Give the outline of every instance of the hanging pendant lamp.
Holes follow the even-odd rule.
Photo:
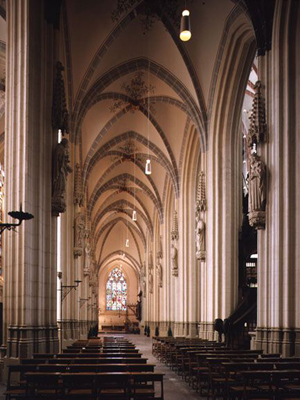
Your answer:
[[[145,170],[145,174],[147,175],[151,175],[151,160],[149,159],[146,160]]]
[[[136,210],[133,210],[132,216],[132,220],[135,221],[137,221],[137,214]]]
[[[191,32],[191,31],[190,12],[186,9],[182,12],[181,22],[180,33],[180,39],[183,41],[188,41],[190,40],[192,35]]]

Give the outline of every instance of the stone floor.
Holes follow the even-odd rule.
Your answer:
[[[183,381],[179,376],[163,364],[158,361],[152,354],[152,339],[147,337],[143,335],[126,335],[127,338],[136,344],[137,348],[139,348],[141,352],[144,356],[148,358],[148,362],[156,364],[155,371],[160,372],[165,374],[164,379],[164,396],[165,400],[199,400],[200,396],[194,391],[189,388],[188,384]],[[6,398],[3,394],[5,390],[5,386],[0,384],[0,400],[4,400]]]
[[[147,337],[143,335],[126,335],[127,338],[133,342],[134,342],[144,356],[148,358],[148,362],[156,364],[155,371],[160,372],[165,374],[164,379],[164,396],[165,400],[198,400],[202,398],[184,382],[176,373],[172,371],[166,366],[157,360],[152,354],[152,339]]]

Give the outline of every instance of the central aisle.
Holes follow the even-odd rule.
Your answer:
[[[148,363],[152,363],[156,365],[155,372],[160,372],[165,374],[164,379],[164,396],[165,400],[199,400],[200,396],[188,386],[188,384],[181,379],[183,378],[180,377],[168,367],[157,360],[152,354],[152,339],[147,337],[144,335],[124,335],[125,338],[127,338],[133,342],[143,355],[144,357],[148,358]]]

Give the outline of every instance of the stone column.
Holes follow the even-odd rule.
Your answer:
[[[300,321],[299,317],[300,289],[299,257],[300,239],[299,217],[300,209],[300,193],[299,189],[300,177],[300,139],[299,135],[300,125],[299,111],[300,103],[299,93],[300,89],[300,9],[298,1],[288,0],[280,0],[276,2],[273,27],[272,50],[264,56],[259,58],[260,79],[263,83],[267,109],[268,138],[267,143],[261,146],[261,154],[268,169],[267,190],[266,228],[258,233],[258,323],[256,341],[256,347],[261,348],[268,352],[280,352],[284,355],[300,354]]]
[[[12,231],[4,233],[4,277],[5,281],[4,306],[4,341],[7,345],[7,357],[30,357],[33,352],[58,352],[58,345],[56,315],[56,256],[53,251],[56,226],[56,222],[51,215],[51,180],[52,146],[51,109],[52,100],[53,28],[44,21],[43,0],[7,0],[7,56],[5,161],[6,183],[5,210],[19,210],[21,203],[24,210],[35,215],[33,220],[23,222],[16,232]]]
[[[207,185],[206,266],[201,271],[201,312],[200,337],[211,339],[215,338],[214,323],[216,318],[226,319],[231,315],[238,303],[238,236],[241,225],[242,193],[241,169],[242,164],[241,153],[241,135],[240,131],[241,113],[246,84],[255,53],[256,46],[252,30],[244,15],[240,14],[229,26],[228,33],[223,44],[224,48],[217,78],[208,128],[207,173]]]

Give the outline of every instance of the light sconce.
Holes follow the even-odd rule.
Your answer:
[[[180,39],[183,41],[189,41],[192,35],[191,32],[190,13],[186,8],[182,13],[180,31]]]
[[[151,175],[151,160],[149,159],[146,160],[145,170],[145,174],[147,175]]]
[[[129,239],[126,239],[126,241],[125,246],[128,247],[129,247]]]
[[[20,211],[12,211],[8,213],[9,216],[15,219],[19,220],[19,222],[17,223],[0,223],[0,234],[2,234],[5,229],[10,230],[13,228],[14,228],[21,225],[22,221],[30,220],[30,219],[34,218],[32,214],[25,212],[22,211],[22,204],[20,207]]]

